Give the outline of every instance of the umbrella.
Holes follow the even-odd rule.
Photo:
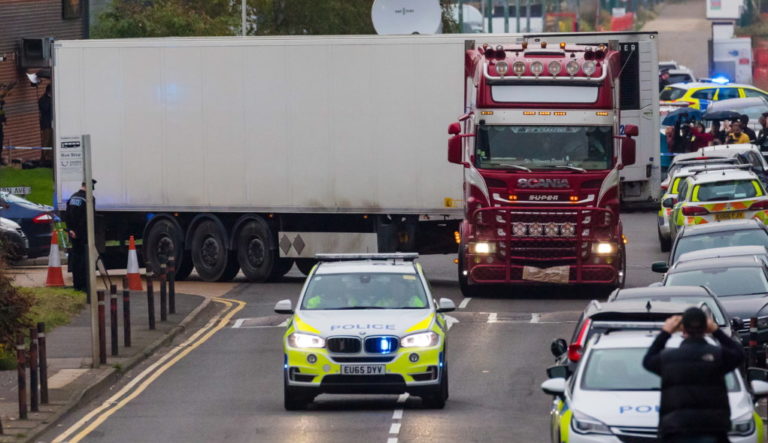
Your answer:
[[[690,108],[681,108],[667,114],[662,122],[662,125],[667,126],[672,126],[678,123],[683,122],[688,122],[700,120],[702,116],[702,112],[698,110]]]
[[[719,111],[707,112],[703,115],[703,119],[706,120],[718,121],[727,120],[738,120],[742,114],[738,112],[734,111],[726,110],[722,110],[724,111]]]

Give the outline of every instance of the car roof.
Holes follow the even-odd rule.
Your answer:
[[[724,170],[702,172],[687,178],[696,184],[710,183],[715,182],[731,180],[756,180],[758,177],[754,172],[737,169],[726,169]]]
[[[716,145],[700,148],[696,151],[692,152],[678,154],[673,158],[672,165],[677,164],[680,162],[694,160],[708,160],[700,157],[707,157],[713,160],[720,158],[731,158],[745,152],[752,151],[759,152],[759,147],[751,144],[732,144],[730,145]]]
[[[716,248],[712,248],[689,252],[683,254],[678,258],[678,262],[694,260],[731,257],[736,256],[768,255],[768,249],[764,246],[748,245],[750,246],[735,246]]]
[[[353,261],[342,261],[320,262],[318,267],[315,273],[319,275],[325,274],[362,273],[393,273],[416,274],[416,268],[412,262],[392,260],[355,260]]]
[[[754,256],[734,256],[730,257],[722,257],[717,260],[708,259],[691,260],[677,263],[669,269],[668,274],[693,270],[712,269],[718,269],[738,267],[754,267],[758,268],[766,266],[766,262],[761,258]]]
[[[703,82],[693,82],[689,83],[675,83],[667,86],[687,90],[694,89],[717,88],[744,88],[757,89],[753,86],[744,84],[730,83],[723,85],[717,83]]]
[[[592,301],[586,310],[585,317],[594,318],[597,316],[604,317],[610,317],[610,314],[674,314],[684,312],[689,306],[689,304],[658,301],[650,302],[647,300],[633,299],[627,300],[620,300],[602,303],[596,301]]]
[[[759,229],[766,230],[765,224],[756,219],[747,219],[743,220],[734,220],[703,224],[693,225],[687,225],[683,226],[679,234],[683,236],[708,234],[718,232],[736,231],[741,230]]]
[[[598,349],[629,348],[649,348],[658,333],[658,329],[653,331],[649,330],[645,331],[641,330],[619,330],[608,333],[598,334],[593,337],[588,348],[593,350]]]
[[[709,111],[714,109],[734,107],[738,108],[759,105],[763,105],[768,104],[765,98],[761,97],[746,97],[744,98],[736,98],[728,99],[717,101],[712,102],[707,109]]]
[[[642,287],[616,290],[615,296],[619,299],[610,303],[615,303],[619,301],[626,300],[659,297],[712,297],[712,294],[703,287],[699,286],[674,286],[666,287],[663,286],[659,287]]]

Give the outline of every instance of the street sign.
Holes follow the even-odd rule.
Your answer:
[[[59,170],[60,179],[64,182],[81,182],[83,178],[83,154],[80,135],[72,137],[61,137],[60,141]]]

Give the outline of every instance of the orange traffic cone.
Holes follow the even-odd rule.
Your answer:
[[[52,235],[49,256],[49,261],[46,282],[46,286],[51,287],[61,287],[65,286],[61,265],[58,241],[58,233],[54,230]]]
[[[142,291],[143,289],[141,278],[139,271],[137,254],[135,244],[134,236],[129,236],[129,248],[128,255],[127,274],[126,276],[128,284],[128,289],[138,291]]]

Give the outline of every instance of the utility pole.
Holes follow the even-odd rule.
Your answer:
[[[464,27],[463,25],[464,21],[463,16],[463,12],[464,0],[459,0],[458,5],[459,29],[458,33],[463,33],[464,31]]]
[[[247,32],[246,28],[246,24],[247,18],[246,19],[247,7],[247,0],[242,0],[241,3],[241,35],[245,37]]]
[[[488,31],[489,33],[493,33],[493,0],[488,0],[488,9],[487,13],[488,21]]]
[[[520,32],[521,20],[520,14],[521,4],[521,0],[516,0],[515,12],[516,20],[516,25],[515,32],[519,33]]]
[[[98,368],[100,359],[99,355],[98,311],[98,303],[96,291],[96,282],[95,267],[97,255],[95,244],[94,213],[93,200],[93,189],[92,166],[90,134],[82,135],[83,162],[84,168],[83,174],[86,191],[87,251],[86,256],[86,260],[88,272],[88,296],[90,300],[91,318],[92,360],[92,368]]]
[[[504,6],[503,4],[504,12],[504,31],[505,33],[509,33],[509,0],[504,0]]]

